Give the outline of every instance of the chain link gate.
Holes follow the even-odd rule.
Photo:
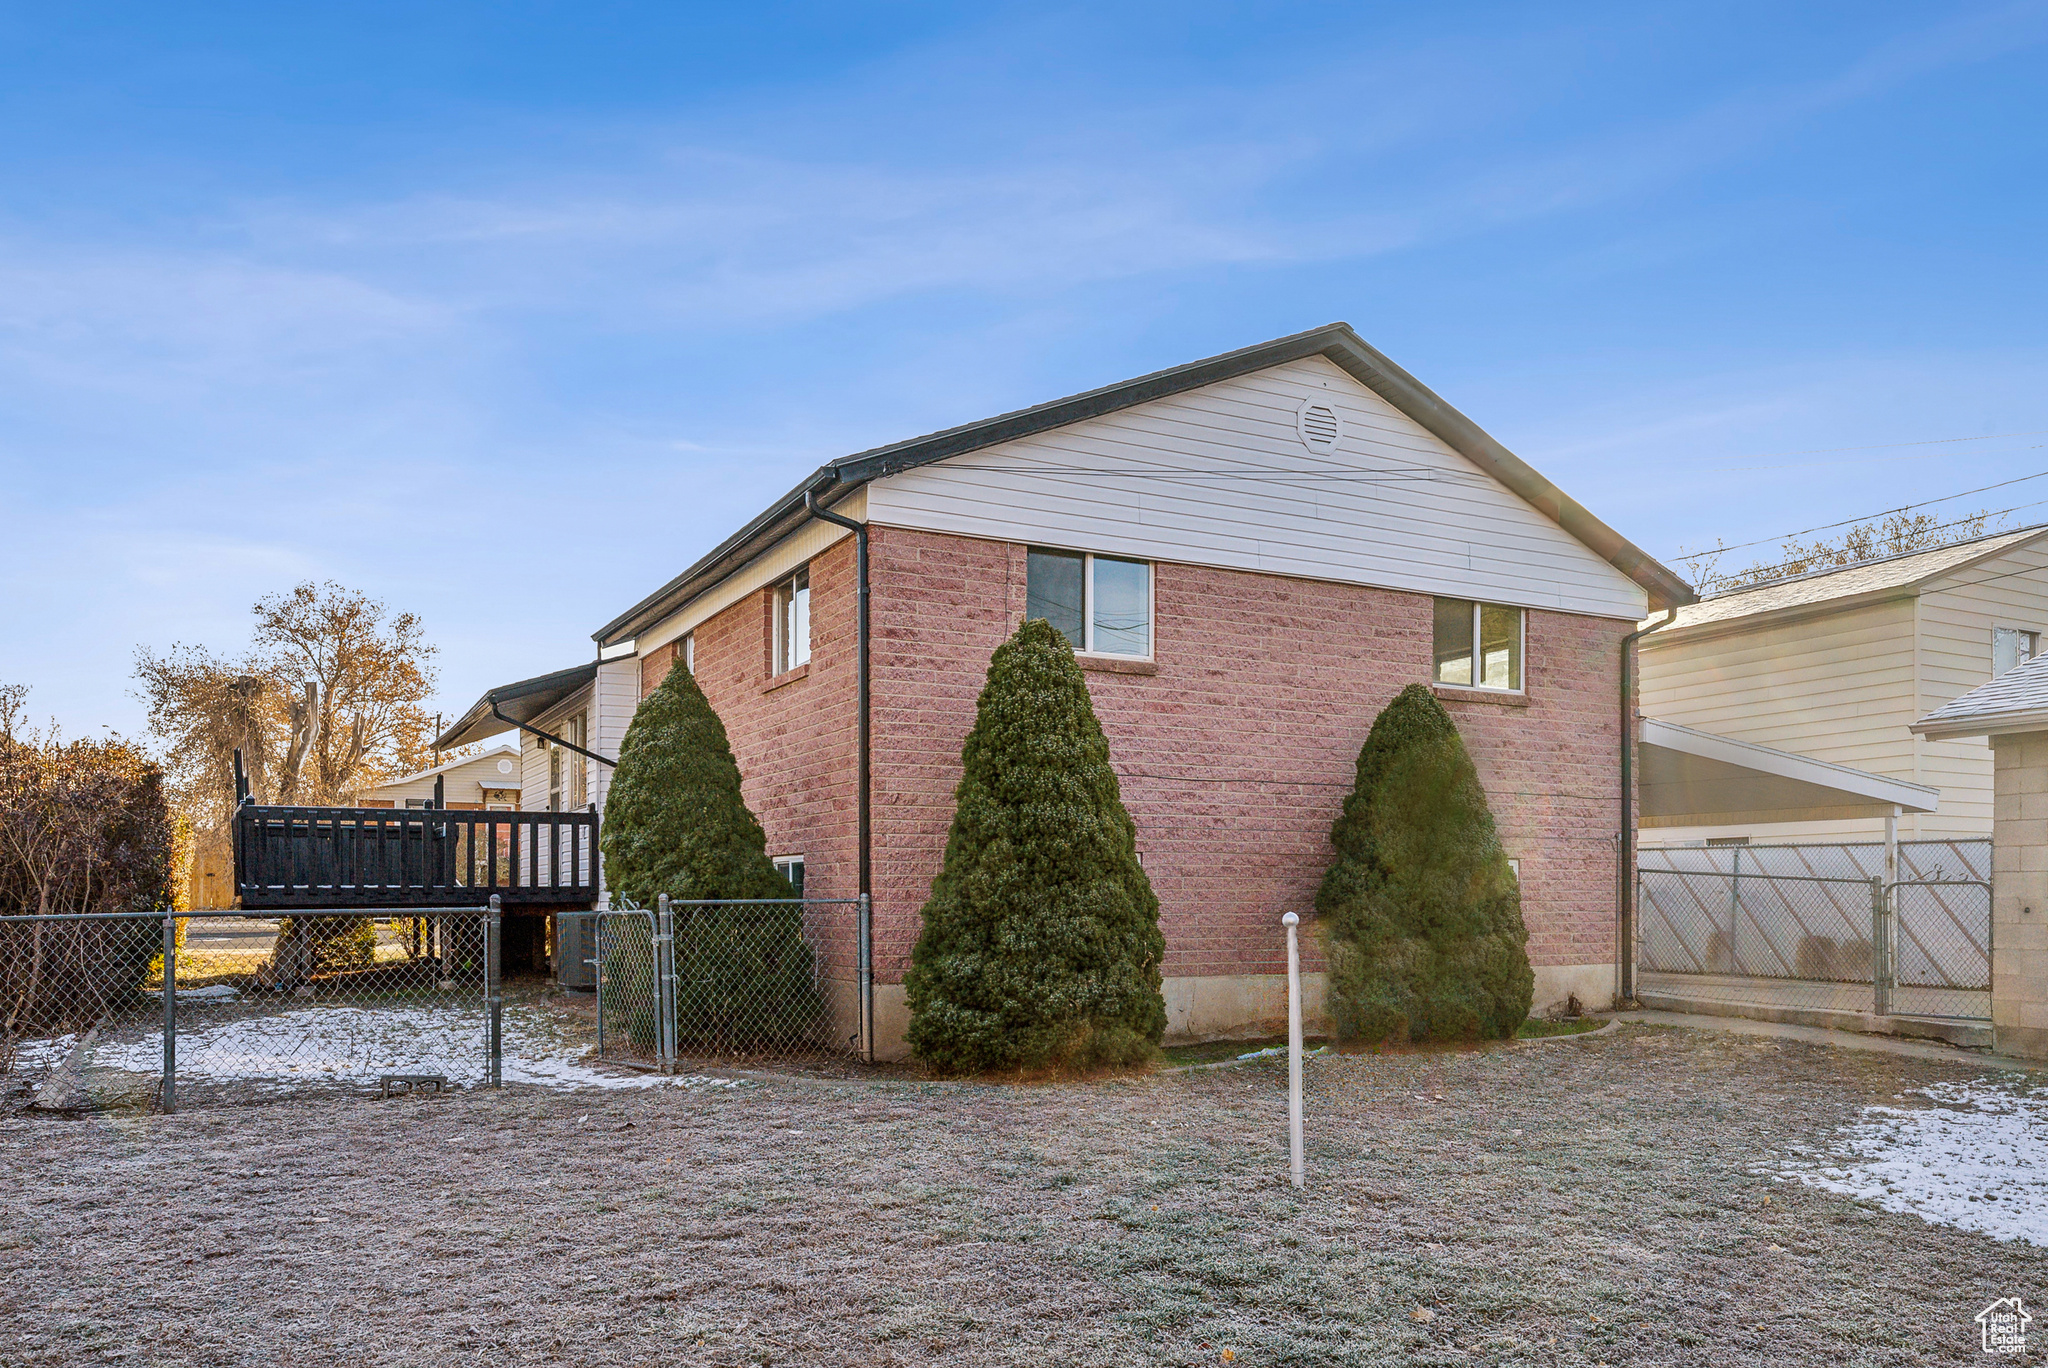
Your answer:
[[[0,918],[0,1077],[29,1092],[33,1106],[54,1110],[147,1104],[167,1111],[191,1103],[258,1101],[306,1093],[500,1085],[502,1077],[501,919],[493,906],[467,909],[362,909],[280,917],[270,912]]]
[[[673,1073],[681,1061],[708,1067],[740,1065],[777,1067],[852,1062],[868,1054],[870,965],[865,949],[870,904],[866,897],[827,899],[677,900],[663,894],[654,910],[627,905],[581,915],[591,917],[599,1058]],[[819,947],[836,908],[856,908],[855,938],[859,954],[851,993],[841,1002],[822,972],[826,961]]]
[[[1738,1009],[1804,1009],[1973,1021],[1990,1019],[1990,880],[1968,876],[1989,859],[1988,842],[1919,842],[1899,844],[1901,878],[1891,883],[1865,866],[1882,863],[1882,847],[1839,845],[1645,849],[1638,871],[1638,994]],[[1946,877],[1953,866],[1967,877]]]

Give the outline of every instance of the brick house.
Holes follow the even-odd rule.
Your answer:
[[[1028,616],[1047,616],[1076,643],[1162,913],[1170,1039],[1270,1030],[1284,1010],[1283,912],[1305,914],[1331,855],[1327,837],[1374,716],[1406,684],[1430,681],[1469,744],[1522,882],[1539,1009],[1568,995],[1605,1004],[1615,988],[1622,653],[1640,618],[1695,598],[1684,582],[1603,524],[1341,323],[829,463],[688,569],[596,632],[598,662],[501,691],[555,681],[524,696],[528,755],[546,757],[548,720],[570,716],[599,752],[615,754],[628,709],[674,668],[690,668],[724,721],[773,855],[816,898],[873,892],[873,1041],[879,1056],[901,1054],[906,1020],[901,982],[950,823],[961,749],[993,649]],[[855,926],[851,911],[822,909],[812,925],[837,1011],[857,1019]],[[448,746],[501,729],[485,699],[439,742]],[[862,555],[868,590],[866,718],[862,711]]]

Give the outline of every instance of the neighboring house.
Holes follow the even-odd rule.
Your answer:
[[[1908,728],[1915,720],[2034,655],[2048,626],[2048,527],[2033,527],[1716,595],[1680,610],[1675,621],[1641,640],[1641,711],[1645,720],[1678,725],[1939,792],[1938,808],[1918,812],[1903,804],[1898,834],[1909,839],[1989,838],[1992,827],[1992,756],[1982,739],[1915,736]],[[1829,806],[1824,800],[1800,815],[1804,820],[1662,826],[1645,809],[1643,844],[1879,840],[1886,820],[1870,803]]]
[[[355,796],[352,806],[371,808],[423,808],[432,806],[438,789],[447,808],[477,810],[517,810],[522,807],[519,750],[512,745],[500,745],[477,755],[457,759],[419,772],[371,786]]]
[[[1646,613],[1694,600],[1689,588],[1340,324],[829,463],[668,584],[597,632],[599,662],[492,691],[439,741],[456,745],[518,722],[527,727],[528,801],[537,767],[551,774],[571,717],[599,753],[614,756],[632,705],[674,668],[690,668],[724,721],[772,856],[816,899],[874,892],[875,1041],[881,1056],[901,1055],[906,1018],[901,981],[952,816],[961,752],[992,652],[1026,617],[1046,616],[1076,643],[1161,910],[1170,1034],[1181,1039],[1272,1029],[1284,1008],[1283,912],[1307,913],[1331,856],[1328,835],[1374,717],[1404,685],[1430,682],[1466,737],[1522,882],[1539,1009],[1571,995],[1602,1005],[1614,995],[1623,641]],[[854,1018],[856,942],[851,908],[820,908],[812,924],[834,1010]],[[860,715],[859,539],[866,540],[870,709]]]

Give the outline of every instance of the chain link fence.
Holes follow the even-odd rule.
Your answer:
[[[1897,882],[1885,883],[1883,845],[1841,844],[1644,849],[1638,869],[1638,992],[1747,1009],[1789,1008],[1967,1020],[1990,1019],[1991,898],[1989,841],[1899,842]]]
[[[261,1101],[288,1094],[496,1085],[501,1041],[497,918],[490,909],[335,912],[279,918],[266,915],[0,917],[0,986],[6,1005],[0,1023],[0,1075],[16,1100],[49,1110]]]
[[[820,934],[826,919],[853,908],[864,927],[869,910],[865,898],[687,901],[663,898],[654,910],[629,906],[586,914],[594,934],[590,938],[601,1057],[671,1072],[680,1067],[754,1066],[777,1067],[851,1064],[867,1057],[871,973],[864,957],[851,992],[836,993],[824,976]],[[572,933],[564,943],[583,943]]]

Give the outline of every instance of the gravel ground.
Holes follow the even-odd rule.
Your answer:
[[[1975,1078],[1941,1062],[1632,1024],[1600,1036],[1482,1052],[1330,1057],[1310,1063],[1310,1189],[1284,1185],[1284,1067],[1267,1063],[1085,1084],[1027,1086],[744,1080],[624,1093],[475,1093],[378,1101],[294,1101],[158,1117],[0,1118],[0,1364],[1398,1364],[1956,1364],[1980,1359],[1972,1316],[1997,1296],[2042,1294],[2048,1251],[1877,1209],[1766,1173],[1801,1146],[1828,1148],[1866,1106],[1912,1106],[1913,1089]]]

